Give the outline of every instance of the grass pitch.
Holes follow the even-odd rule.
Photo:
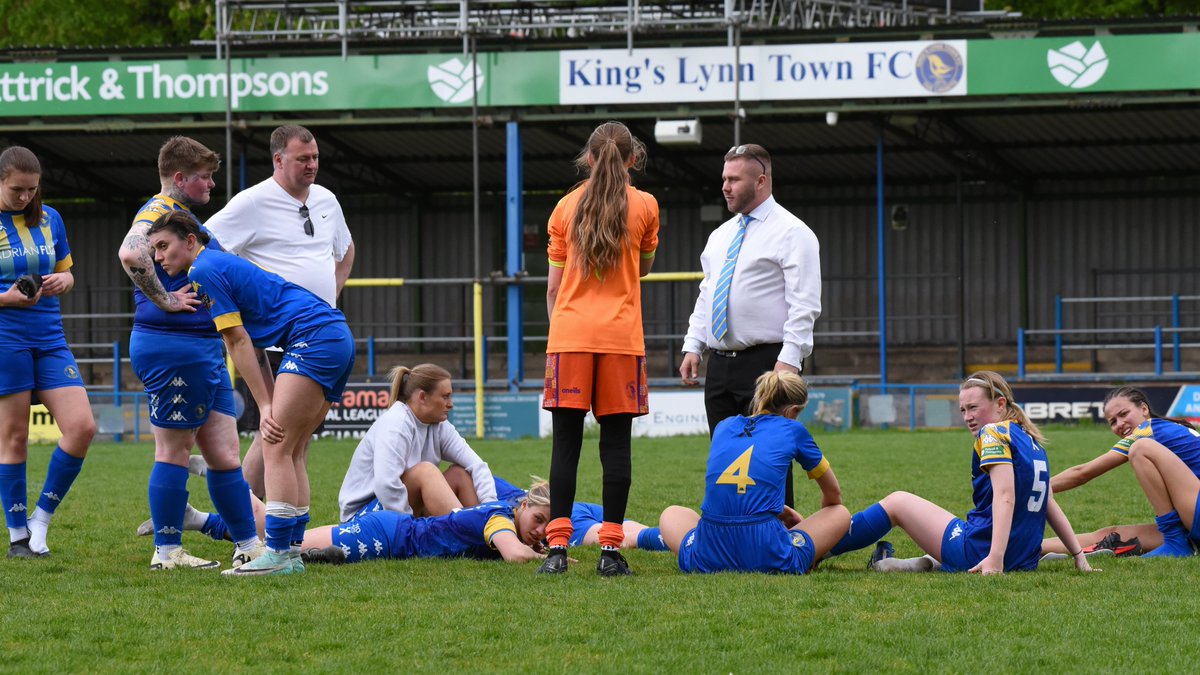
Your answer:
[[[279,578],[229,579],[212,572],[150,572],[151,540],[133,534],[147,513],[145,490],[153,453],[148,444],[96,444],[50,530],[51,559],[0,562],[5,611],[0,614],[0,672],[426,671],[441,672],[776,672],[880,670],[962,672],[1084,671],[1099,668],[1189,672],[1200,654],[1194,588],[1200,560],[1101,560],[1102,574],[1079,575],[1065,561],[1044,564],[1038,572],[989,577],[942,574],[886,575],[865,572],[866,551],[827,562],[814,574],[802,577],[728,574],[688,577],[678,572],[671,554],[634,551],[627,554],[635,577],[599,580],[593,573],[599,550],[583,548],[565,578],[537,578],[533,566],[459,560],[386,561],[337,567],[311,566],[306,574]],[[894,489],[910,490],[964,516],[970,503],[968,432],[857,431],[817,435],[841,482],[847,506],[856,512]],[[634,480],[628,516],[651,524],[669,503],[698,506],[702,497],[706,439],[634,439]],[[1127,466],[1058,498],[1079,532],[1117,523],[1149,522],[1153,517]],[[336,494],[355,442],[320,441],[312,449],[313,525],[336,521]],[[497,474],[519,483],[530,474],[548,475],[549,441],[479,442],[475,445]],[[1106,451],[1113,438],[1105,428],[1049,429],[1051,469],[1057,471]],[[578,499],[601,501],[595,438],[585,441]],[[231,547],[189,531],[184,543],[193,553],[228,563]],[[40,486],[50,448],[31,448],[30,493]],[[798,508],[808,513],[818,507],[818,490],[798,479]],[[919,553],[902,531],[889,534],[901,557]],[[191,499],[202,509],[209,504],[205,486],[193,478]]]

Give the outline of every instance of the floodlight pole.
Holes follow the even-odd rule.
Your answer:
[[[876,166],[877,178],[876,182],[877,194],[877,264],[878,286],[879,339],[880,383],[883,387],[881,392],[886,394],[888,379],[887,357],[886,264],[886,234],[884,218],[885,205],[884,200],[884,129],[881,123],[877,131]]]
[[[232,156],[232,110],[233,84],[231,74],[231,55],[228,20],[228,8],[225,0],[218,0],[218,21],[217,42],[218,58],[223,56],[225,63],[226,84],[225,111],[225,155],[226,173],[225,177],[226,189],[226,204],[233,198],[233,177],[230,163]]]

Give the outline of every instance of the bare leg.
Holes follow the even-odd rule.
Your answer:
[[[812,514],[799,525],[794,528],[808,534],[812,540],[816,552],[813,560],[819,560],[848,532],[851,521],[851,513],[841,504],[825,507]]]
[[[894,525],[901,527],[921,549],[940,561],[942,538],[946,528],[955,516],[941,507],[913,494],[905,492],[893,492],[879,502],[888,514]]]
[[[265,469],[262,442],[257,432],[242,462],[244,476],[254,495],[260,499],[265,498]]]
[[[230,471],[240,467],[240,446],[236,426],[236,420],[231,416],[212,412],[205,424],[195,433],[195,442],[209,467],[218,471]],[[188,466],[186,453],[181,466]]]
[[[1089,533],[1077,535],[1080,545],[1086,548],[1099,542],[1112,533],[1116,533],[1121,540],[1126,541],[1136,537],[1145,551],[1153,550],[1162,544],[1162,536],[1154,523],[1133,525],[1108,526]],[[1049,538],[1042,541],[1041,555],[1052,553],[1069,553],[1058,538]]]
[[[303,541],[303,549],[316,548],[324,548],[332,545],[332,531],[335,526],[324,526],[306,530]]]
[[[663,540],[671,551],[677,554],[681,547],[683,539],[689,531],[696,527],[700,518],[699,514],[695,511],[686,507],[675,505],[667,507],[660,517],[660,530]]]
[[[477,506],[481,503],[471,476],[462,466],[455,464],[450,464],[443,473],[444,478],[463,507]]]
[[[1157,517],[1162,516],[1173,510],[1177,512],[1185,528],[1190,531],[1193,526],[1193,518],[1200,489],[1200,481],[1174,453],[1158,442],[1148,438],[1136,440],[1131,447],[1129,455],[1130,463]]]
[[[54,416],[62,432],[62,436],[58,444],[63,451],[76,458],[84,458],[96,432],[96,426],[85,388],[72,386],[38,392],[39,397]]]
[[[31,398],[31,392],[25,391],[0,397],[0,464],[18,464],[27,461],[27,451]]]
[[[409,503],[414,515],[418,517],[446,515],[455,509],[464,507],[437,466],[428,462],[421,462],[405,471],[401,478],[408,492]]]

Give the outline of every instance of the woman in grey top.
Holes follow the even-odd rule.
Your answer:
[[[360,514],[378,510],[396,511],[420,517],[444,515],[460,504],[467,507],[496,500],[494,480],[489,467],[468,444],[448,420],[449,411],[453,408],[451,375],[444,369],[431,363],[410,368],[400,366],[392,370],[391,406],[372,426],[356,448],[339,493],[340,518],[344,522]],[[450,487],[451,491],[422,489],[431,472],[437,472]],[[443,475],[439,468],[443,460],[451,464]]]

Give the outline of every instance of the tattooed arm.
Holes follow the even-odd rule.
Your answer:
[[[173,293],[166,290],[155,273],[152,251],[147,234],[149,226],[143,222],[134,222],[120,248],[119,256],[124,270],[138,288],[157,306],[167,312],[194,312],[199,303],[194,293],[187,289],[182,289]]]

